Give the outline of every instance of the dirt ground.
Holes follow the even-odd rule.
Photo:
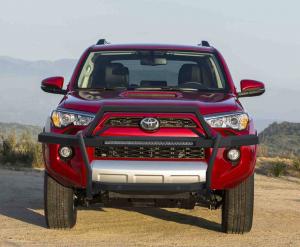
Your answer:
[[[175,209],[141,208],[116,209],[108,208],[79,209],[77,225],[71,230],[60,231],[46,229],[43,213],[43,197],[42,193],[43,183],[43,172],[29,171],[15,171],[0,169],[0,246],[129,246],[240,246],[285,246],[300,246],[300,185],[299,180],[293,181],[271,178],[256,174],[255,209],[253,230],[249,234],[241,235],[229,235],[220,232],[220,210],[212,211],[202,208],[197,208],[193,210]]]

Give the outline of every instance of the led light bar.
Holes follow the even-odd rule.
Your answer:
[[[185,141],[174,142],[170,141],[104,141],[104,144],[107,145],[126,145],[145,146],[193,146],[194,144],[193,142]]]

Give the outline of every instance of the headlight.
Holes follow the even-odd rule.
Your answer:
[[[239,130],[243,130],[247,128],[249,120],[249,118],[248,114],[244,113],[230,113],[232,114],[228,114],[213,116],[205,117],[205,121],[213,128],[229,128]]]
[[[94,115],[92,114],[80,112],[70,111],[71,112],[60,110],[56,110],[52,112],[51,117],[53,125],[58,128],[65,127],[72,124],[78,126],[85,126],[89,124],[94,118]]]

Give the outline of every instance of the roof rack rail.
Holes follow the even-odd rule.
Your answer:
[[[208,41],[202,40],[200,45],[199,43],[198,46],[210,47],[210,45]]]
[[[99,39],[97,43],[95,44],[98,45],[105,45],[110,43],[105,40],[107,39]]]

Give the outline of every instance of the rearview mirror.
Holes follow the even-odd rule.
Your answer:
[[[67,90],[62,89],[64,81],[64,78],[59,76],[55,77],[51,77],[44,79],[41,83],[41,89],[46,92],[50,93],[59,94],[66,94],[67,92]]]
[[[167,59],[165,58],[161,58],[150,56],[145,56],[147,57],[142,57],[140,61],[140,64],[143,65],[157,66],[158,65],[166,65],[167,63]]]
[[[241,88],[241,92],[238,93],[238,97],[246,97],[257,96],[261,95],[265,92],[265,88],[264,83],[258,81],[252,80],[241,80],[240,84]]]

